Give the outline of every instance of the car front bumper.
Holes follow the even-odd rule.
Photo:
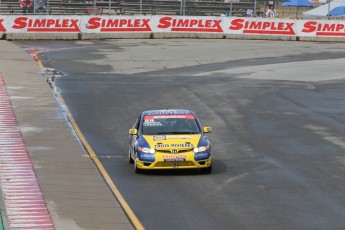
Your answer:
[[[179,161],[161,161],[149,162],[141,161],[137,159],[136,162],[136,167],[139,169],[155,170],[158,169],[187,169],[206,168],[211,167],[212,163],[212,161],[210,157],[209,159],[197,161],[193,160]]]

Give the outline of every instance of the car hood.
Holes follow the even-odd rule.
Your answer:
[[[185,150],[189,149],[192,150],[192,149],[197,147],[200,140],[201,134],[182,134],[178,135],[143,135],[143,136],[150,146],[150,147],[155,149],[158,150],[167,150],[174,149]]]

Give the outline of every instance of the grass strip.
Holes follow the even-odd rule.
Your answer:
[[[1,214],[0,212],[0,230],[3,230],[4,229],[3,226]]]

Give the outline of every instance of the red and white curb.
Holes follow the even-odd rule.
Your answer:
[[[55,229],[51,217],[47,208],[30,159],[28,152],[17,124],[16,118],[12,109],[11,103],[8,96],[3,78],[0,72],[0,187],[2,191],[8,220],[9,229]]]

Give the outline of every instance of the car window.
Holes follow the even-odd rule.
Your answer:
[[[132,128],[139,129],[141,114],[136,120]]]
[[[149,135],[164,134],[197,134],[202,132],[198,124],[194,115],[190,114],[183,115],[177,114],[179,115],[149,115],[143,117],[143,134]]]

